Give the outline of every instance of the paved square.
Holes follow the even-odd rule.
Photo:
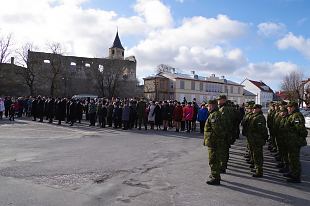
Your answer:
[[[128,131],[109,129],[90,128],[85,124],[72,127],[22,120],[18,120],[14,123],[4,121],[0,122],[0,205],[63,206],[130,205],[135,206],[150,205],[166,206],[175,205],[179,206],[264,205],[298,205],[303,206],[310,205],[310,146],[302,148],[303,184],[288,184],[282,176],[278,173],[273,159],[265,149],[264,178],[260,179],[252,178],[242,155],[244,151],[244,139],[238,140],[232,148],[227,174],[222,175],[222,186],[210,186],[205,183],[210,170],[208,165],[207,150],[202,145],[202,135],[158,131],[140,131],[136,130]]]

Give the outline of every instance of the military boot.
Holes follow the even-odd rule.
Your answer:
[[[219,179],[212,178],[206,182],[208,185],[220,185],[220,179]]]

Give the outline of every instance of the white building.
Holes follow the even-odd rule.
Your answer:
[[[227,95],[228,99],[232,101],[237,104],[241,104],[244,103],[243,90],[243,86],[239,84],[232,81],[228,80],[223,77],[216,77],[214,74],[209,77],[205,77],[197,75],[193,70],[191,74],[182,74],[174,72],[161,72],[156,75],[144,78],[144,92],[145,96],[149,99],[163,100],[168,99],[174,99],[182,102],[184,98],[188,101],[191,101],[195,98],[198,103],[205,102],[211,99],[216,99],[219,95],[223,94]]]
[[[264,107],[267,107],[270,101],[271,102],[273,99],[274,93],[272,89],[263,82],[261,81],[257,81],[246,79],[240,84],[244,85],[244,88],[255,95],[256,95],[255,102],[256,104],[260,104]]]

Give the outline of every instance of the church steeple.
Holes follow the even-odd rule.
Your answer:
[[[118,29],[113,43],[113,44],[111,48],[109,48],[109,58],[112,59],[124,59],[124,50],[125,50],[122,45],[118,34]]]

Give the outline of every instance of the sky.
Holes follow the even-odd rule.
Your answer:
[[[279,90],[283,77],[291,72],[296,71],[303,73],[305,78],[310,78],[310,0],[160,0],[12,0],[8,1],[0,0],[0,36],[12,34],[14,50],[20,48],[27,43],[32,43],[41,51],[48,51],[47,44],[59,41],[63,47],[66,55],[72,55],[90,57],[108,57],[108,47],[111,47],[117,30],[125,50],[125,56],[135,56],[137,60],[137,76],[140,80],[144,77],[154,74],[156,66],[160,64],[166,64],[176,68],[178,72],[187,73],[194,70],[198,75],[207,76],[215,74],[240,83],[246,78],[254,80],[262,80],[274,90]]]

